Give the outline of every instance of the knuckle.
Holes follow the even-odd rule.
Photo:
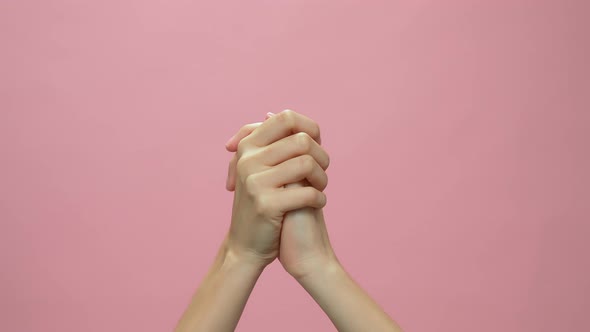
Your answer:
[[[326,195],[323,193],[321,193],[320,202],[320,207],[322,207],[326,206],[327,202],[327,195]]]
[[[321,175],[320,189],[321,191],[325,190],[328,185],[328,178],[324,171]]]
[[[247,177],[249,174],[249,161],[251,157],[249,156],[242,156],[237,160],[236,165],[236,170],[237,174],[243,177]]]
[[[286,116],[291,117],[295,115],[296,114],[293,110],[289,109],[285,109],[279,114],[282,114]]]
[[[240,140],[237,145],[237,150],[238,156],[240,156],[244,153],[247,148],[248,142],[246,138]]]
[[[259,123],[250,123],[243,126],[239,129],[238,134],[239,134],[245,137],[246,136],[254,130],[261,124]]]
[[[244,183],[246,191],[250,196],[256,197],[260,191],[260,181],[259,177],[254,174],[252,174],[245,177]]]
[[[255,128],[259,126],[259,123],[249,123],[251,124],[244,125],[242,129],[245,132],[250,132],[254,130]]]
[[[314,188],[310,187],[305,187],[304,189],[305,191],[303,195],[302,194],[304,203],[309,205],[310,204],[315,201],[315,195]]]
[[[314,133],[316,137],[321,137],[321,132],[319,124],[315,123],[314,128]]]
[[[291,110],[285,110],[275,115],[282,124],[288,127],[292,127],[293,126],[295,113]]]
[[[307,204],[316,204],[319,202],[321,202],[323,193],[312,187],[308,187],[308,193],[306,199],[307,197]]]
[[[249,174],[244,180],[244,184],[245,184],[248,191],[257,192],[258,187],[260,184],[260,180],[256,174]]]
[[[261,215],[268,215],[272,214],[272,203],[270,199],[266,196],[262,195],[256,197],[254,206],[256,214]]]
[[[294,135],[296,144],[299,151],[306,152],[310,150],[312,145],[312,141],[313,139],[307,133],[303,132],[299,132]]]
[[[250,124],[245,124],[247,125],[243,125],[238,131],[238,134],[242,134],[246,133],[249,129]]]
[[[312,170],[313,172],[315,162],[314,158],[310,155],[302,155],[300,158],[300,165],[299,165],[301,168],[305,173],[310,173]]]

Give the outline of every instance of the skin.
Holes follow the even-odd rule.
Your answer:
[[[290,109],[277,114],[268,113],[265,121],[249,124],[241,128],[226,144],[226,149],[235,154],[229,164],[226,189],[235,193],[230,227],[213,264],[178,323],[175,331],[234,331],[249,296],[264,268],[278,258],[286,271],[310,294],[328,316],[338,330],[347,332],[366,331],[401,331],[401,329],[351,277],[339,262],[330,243],[322,209],[326,204],[326,197],[323,191],[327,185],[326,169],[329,165],[329,156],[322,147],[319,126],[312,120]]]

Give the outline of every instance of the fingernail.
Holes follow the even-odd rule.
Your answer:
[[[273,114],[275,113],[270,112],[269,111],[266,115],[268,116],[266,117],[270,117],[276,114]]]

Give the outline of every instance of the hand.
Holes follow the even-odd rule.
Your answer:
[[[286,212],[306,207],[321,208],[326,204],[326,197],[322,192],[328,183],[325,171],[329,162],[329,157],[314,140],[319,140],[319,126],[309,119],[292,111],[284,111],[254,128],[248,135],[235,144],[236,155],[233,160],[233,189],[235,189],[231,226],[227,238],[227,244],[230,251],[261,266],[266,266],[279,255],[280,240],[283,217]],[[306,180],[309,186],[293,188],[283,188],[285,184]]]
[[[306,207],[301,209],[290,211],[284,215],[280,243],[279,258],[285,270],[297,279],[304,277],[318,268],[326,266],[329,262],[337,262],[329,240],[322,209]],[[259,122],[246,125],[226,143],[227,151],[235,152],[240,141],[246,137],[263,123]],[[232,191],[235,187],[236,154],[230,163],[228,170],[228,176],[225,189]],[[310,140],[300,142],[299,153],[304,153],[318,148],[317,143]],[[300,188],[311,185],[308,181],[305,180],[287,184],[285,188]],[[268,113],[266,119],[270,118],[274,114]]]

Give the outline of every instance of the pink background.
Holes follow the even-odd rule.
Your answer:
[[[589,17],[588,1],[230,1],[41,1],[3,0],[0,4],[0,170],[0,331],[171,331],[207,269],[229,224],[232,195],[224,190],[227,164],[231,156],[222,145],[243,124],[262,120],[266,112],[291,108],[319,121],[331,160],[326,217],[334,247],[348,270],[407,331],[588,331],[590,300],[590,214]],[[277,264],[273,264],[260,278],[237,330],[244,331],[330,331],[334,328],[311,298]]]

